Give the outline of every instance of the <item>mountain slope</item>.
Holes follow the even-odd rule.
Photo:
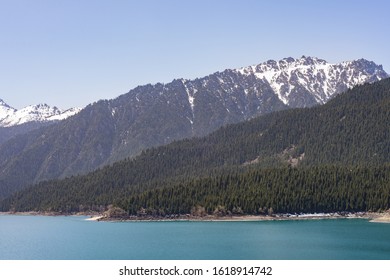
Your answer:
[[[218,72],[203,78],[192,80],[175,80],[170,83],[140,86],[113,100],[103,100],[88,106],[78,114],[60,123],[13,139],[0,147],[0,188],[7,189],[3,196],[30,183],[52,178],[60,178],[93,170],[106,164],[139,154],[144,149],[169,143],[185,138],[206,135],[222,126],[250,119],[268,113],[294,107],[306,107],[325,102],[350,86],[365,82],[372,82],[388,76],[380,66],[363,59],[334,65],[315,58],[303,57],[299,59],[288,58],[277,62],[271,61],[246,69],[237,69]]]
[[[302,188],[302,193],[312,193],[314,188],[326,184],[340,203],[336,211],[352,210],[348,205],[364,205],[365,209],[384,209],[388,208],[390,170],[388,165],[390,161],[390,132],[388,124],[390,120],[390,78],[376,83],[359,86],[339,96],[322,106],[312,108],[288,110],[273,113],[242,123],[224,127],[206,137],[180,141],[161,147],[147,150],[134,159],[116,163],[84,176],[73,177],[60,181],[43,182],[16,195],[3,203],[3,210],[8,210],[11,206],[16,210],[38,210],[77,211],[81,209],[94,209],[114,203],[122,205],[133,214],[142,208],[155,208],[158,202],[168,203],[170,198],[178,208],[171,210],[176,214],[189,207],[196,206],[195,194],[202,200],[206,197],[216,205],[220,193],[232,200],[240,197],[225,189],[223,182],[230,186],[234,182],[232,191],[240,192],[240,188],[249,188],[241,193],[245,197],[257,191],[255,182],[262,178],[262,194],[269,193],[267,182],[284,193],[283,198],[289,197],[289,192],[299,195],[293,188]],[[363,193],[376,201],[372,204],[361,201]],[[194,202],[180,209],[180,198]],[[299,170],[294,172],[279,167],[297,166]],[[329,198],[324,191],[316,199]],[[352,199],[347,193],[354,193],[358,196]],[[303,210],[309,204],[300,201]],[[281,198],[274,193],[270,197],[277,199]],[[292,172],[294,184],[289,183]],[[346,205],[346,197],[352,200]],[[343,191],[338,193],[337,186]]]

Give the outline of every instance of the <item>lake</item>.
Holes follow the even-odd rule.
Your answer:
[[[351,260],[390,259],[390,224],[371,223],[364,219],[306,220],[291,221],[199,222],[180,221],[158,222],[106,222],[86,221],[84,216],[26,216],[0,215],[0,259],[16,260],[20,259],[29,260],[65,260],[69,259],[80,260],[115,260],[119,259],[130,260],[163,260],[167,259],[178,260],[228,260],[232,259],[247,260],[263,259],[274,260],[338,260],[347,259]]]

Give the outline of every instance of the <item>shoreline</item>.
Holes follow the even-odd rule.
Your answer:
[[[390,223],[390,213],[388,212],[384,213],[380,213],[380,214],[376,216],[369,220],[371,221],[368,222],[379,223]]]
[[[105,213],[91,212],[67,213],[45,212],[39,212],[31,211],[29,212],[0,212],[0,216],[5,215],[34,216],[89,216],[85,221],[122,222],[148,222],[186,221],[198,221],[202,222],[206,221],[213,222],[225,221],[223,222],[268,221],[278,221],[301,220],[339,219],[354,219],[358,218],[363,219],[367,219],[371,222],[376,223],[390,223],[390,211],[382,212],[352,212],[316,213],[305,213],[295,214],[288,213],[269,215],[234,215],[220,216],[214,215],[198,216],[186,215],[156,216],[134,216],[112,217],[105,215]]]
[[[85,220],[91,221],[116,222],[172,222],[176,221],[207,222],[240,222],[263,221],[275,221],[308,220],[337,219],[366,219],[370,222],[385,223],[390,223],[390,213],[369,212],[341,213],[334,212],[336,213],[313,213],[289,214],[261,215],[240,215],[222,216],[210,215],[202,216],[178,215],[166,217],[152,216],[141,216],[119,217],[109,217],[101,214],[93,216]]]

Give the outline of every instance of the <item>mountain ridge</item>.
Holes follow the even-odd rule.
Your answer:
[[[383,69],[383,67],[365,59],[359,59],[351,61],[346,61],[335,64],[329,63],[324,60],[313,57],[302,56],[301,58],[295,59],[291,57],[283,59],[279,61],[269,60],[267,62],[252,66],[237,69],[242,75],[254,75],[260,79],[266,79],[283,103],[292,107],[305,107],[296,104],[289,99],[289,97],[296,87],[302,85],[307,89],[308,88],[313,92],[317,104],[324,104],[335,94],[342,92],[357,85],[366,82],[370,83],[388,77],[387,73]],[[318,75],[322,77],[321,82],[319,87],[314,79],[307,80],[304,75],[309,72],[313,78]],[[288,83],[284,82],[288,79]]]
[[[170,143],[176,140],[207,135],[222,126],[247,120],[272,112],[294,107],[308,107],[319,104],[310,90],[321,88],[323,84],[332,85],[333,97],[349,87],[344,81],[356,81],[356,84],[374,81],[388,76],[381,66],[363,59],[344,65],[350,65],[348,69],[337,66],[331,81],[323,75],[313,75],[315,66],[320,64],[324,68],[324,63],[310,57],[295,60],[291,58],[284,59],[302,65],[304,70],[294,69],[289,72],[295,74],[280,74],[275,79],[279,84],[284,96],[291,99],[286,105],[265,78],[256,77],[255,73],[241,73],[239,69],[230,69],[193,80],[175,79],[171,83],[139,86],[112,100],[101,100],[87,106],[76,115],[58,123],[21,136],[16,137],[0,146],[0,181],[4,189],[15,190],[33,182],[84,173],[128,157],[133,157],[148,148]],[[316,73],[322,73],[320,68]]]

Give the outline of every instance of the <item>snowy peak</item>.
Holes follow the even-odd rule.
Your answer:
[[[383,69],[382,65],[378,65],[371,61],[363,59],[356,60],[342,63],[341,62],[343,68],[347,69],[347,71],[350,77],[353,77],[352,82],[355,85],[367,82],[371,83],[380,80],[389,76]]]
[[[260,77],[264,76],[271,75],[270,73],[274,73],[291,70],[294,70],[298,68],[306,68],[317,65],[318,66],[322,65],[325,66],[329,64],[325,60],[319,59],[315,57],[308,57],[302,56],[301,58],[295,59],[291,57],[285,58],[279,61],[272,60],[268,60],[268,61],[257,65],[253,65],[248,67],[243,67],[236,70],[245,75],[255,74]]]
[[[355,86],[366,82],[371,83],[390,76],[383,70],[382,65],[378,65],[371,61],[361,59],[333,64],[319,58],[302,56],[298,59],[290,58],[285,58],[279,61],[270,60],[260,64],[242,68],[235,70],[239,73],[246,76],[254,75],[257,79],[267,81],[278,97],[283,103],[291,107],[303,107],[318,104],[324,104],[335,95]]]
[[[41,104],[28,106],[21,109],[17,110],[11,107],[2,100],[0,98],[0,127],[9,127],[24,124],[30,122],[45,122],[65,119],[79,112],[81,109],[77,108],[73,108],[68,110],[63,111],[54,106],[54,108],[46,104]]]
[[[58,120],[62,120],[70,117],[80,112],[81,110],[81,108],[71,108],[69,109],[64,111],[60,111],[59,109],[59,114],[55,114],[47,117],[46,119],[50,121]]]
[[[47,119],[49,117],[55,115],[61,114],[61,111],[56,107],[50,107],[49,105],[45,104],[40,104],[36,105],[28,106],[22,109],[17,111],[16,114],[22,118],[31,118],[31,120],[39,121],[43,121]]]

